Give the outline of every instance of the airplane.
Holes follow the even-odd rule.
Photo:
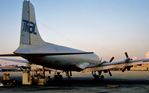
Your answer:
[[[72,75],[72,71],[77,71],[79,72],[88,69],[92,72],[93,77],[98,78],[103,78],[102,72],[108,72],[111,77],[112,75],[112,73],[110,71],[111,69],[116,68],[123,68],[123,72],[126,70],[130,70],[130,68],[134,65],[138,65],[143,64],[147,62],[149,62],[149,58],[143,58],[135,60],[131,59],[128,55],[126,51],[125,53],[126,59],[125,59],[121,61],[117,61],[113,62],[114,57],[111,58],[110,61],[103,61],[93,52],[88,52],[63,46],[58,45],[50,43],[45,42],[41,37],[37,27],[36,19],[35,14],[35,10],[33,4],[28,0],[24,0],[23,3],[22,18],[21,23],[21,27],[20,44],[18,48],[11,54],[1,54],[0,57],[21,57],[25,59],[30,63],[40,65],[44,67],[53,68],[51,69],[61,70],[65,72],[66,72],[66,76],[71,77]]]

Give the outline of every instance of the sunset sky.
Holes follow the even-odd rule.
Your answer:
[[[131,57],[143,57],[149,50],[149,0],[31,0],[35,7],[36,13],[37,23],[39,31],[42,37],[45,41],[74,48],[83,50],[88,51],[92,51],[104,59],[109,60],[113,55],[118,59],[122,59],[125,57],[123,52],[127,51]],[[0,54],[7,53],[12,53],[19,46],[20,32],[21,19],[22,11],[22,4],[23,0],[0,0]]]

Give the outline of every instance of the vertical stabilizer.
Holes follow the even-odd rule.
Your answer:
[[[40,36],[40,34],[39,34],[36,22],[35,13],[34,7],[31,3],[30,1],[24,0],[23,5],[22,15],[21,26],[21,34],[20,41],[20,45],[39,45],[43,43],[44,42]]]

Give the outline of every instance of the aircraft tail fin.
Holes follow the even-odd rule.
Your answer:
[[[44,42],[41,37],[38,31],[37,25],[36,23],[35,12],[34,7],[30,1],[24,0],[23,4],[22,15],[21,29],[20,44],[21,45],[40,45]]]

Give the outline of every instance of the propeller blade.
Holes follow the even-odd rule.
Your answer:
[[[109,62],[112,62],[114,59],[114,57],[112,57]]]
[[[112,74],[110,70],[108,70],[110,76],[112,76]]]
[[[126,67],[125,66],[123,70],[122,68],[122,72],[123,72],[128,68]]]
[[[128,53],[126,51],[125,54],[126,58],[129,58]]]

